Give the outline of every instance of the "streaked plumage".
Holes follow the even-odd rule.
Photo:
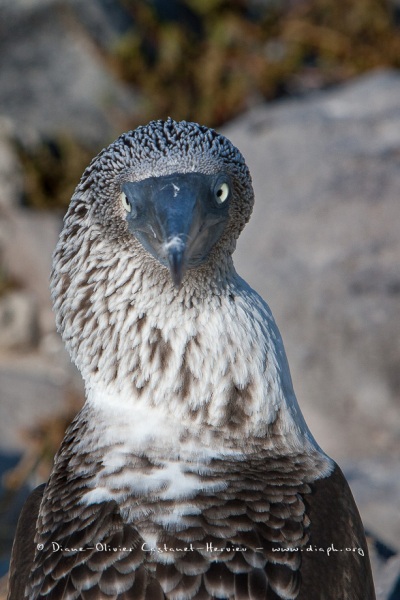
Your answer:
[[[235,272],[231,256],[236,240],[249,218],[253,203],[251,179],[241,153],[225,138],[197,124],[156,121],[122,136],[95,158],[85,172],[70,205],[55,254],[51,286],[58,327],[66,345],[85,381],[87,401],[67,432],[39,507],[38,493],[22,516],[13,555],[10,600],[20,599],[22,586],[29,600],[115,599],[228,600],[373,600],[374,594],[363,528],[348,485],[336,464],[317,446],[298,408],[280,335],[267,305]],[[20,570],[21,555],[35,552],[33,563]],[[39,510],[35,540],[23,523],[31,523]]]

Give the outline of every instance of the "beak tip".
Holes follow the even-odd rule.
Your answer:
[[[170,267],[170,272],[173,284],[176,289],[180,288],[182,283],[184,272],[183,274],[183,270],[174,270],[174,269]]]
[[[175,289],[179,289],[181,286],[182,281],[182,277],[177,277],[172,274],[172,278]]]
[[[170,248],[168,252],[168,260],[171,277],[175,288],[177,289],[181,286],[183,278],[185,272],[184,263],[184,247],[180,246],[181,247],[175,247]]]

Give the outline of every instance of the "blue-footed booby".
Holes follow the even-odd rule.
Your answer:
[[[251,215],[254,197],[250,173],[240,152],[223,136],[199,124],[169,120],[153,122],[121,136],[90,163],[74,193],[54,256],[51,287],[58,329],[85,382],[86,403],[67,431],[47,485],[34,491],[21,515],[12,557],[9,600],[212,600],[373,600],[375,596],[363,527],[348,484],[338,466],[322,451],[309,431],[296,400],[281,337],[267,304],[235,272],[232,256],[238,236]]]

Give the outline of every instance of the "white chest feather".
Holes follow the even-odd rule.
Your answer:
[[[180,301],[165,303],[143,294],[132,305],[118,309],[114,307],[104,325],[99,321],[96,333],[89,337],[91,345],[86,354],[84,346],[80,349],[83,359],[80,365],[86,382],[89,405],[109,414],[110,424],[119,413],[121,422],[129,423],[129,440],[138,440],[143,448],[149,436],[173,437],[178,424],[179,444],[181,440],[179,428],[190,431],[194,438],[202,432],[201,441],[207,445],[207,430],[226,427],[234,438],[265,437],[270,426],[280,418],[281,434],[290,434],[296,446],[299,436],[309,435],[293,392],[289,370],[280,336],[268,307],[244,282],[237,278],[230,287],[230,293],[214,297],[198,306],[187,307]],[[94,352],[94,335],[107,340],[107,345]],[[108,335],[102,335],[102,328],[110,330]],[[93,368],[93,356],[97,357],[96,368]]]
[[[300,412],[293,390],[288,366],[280,335],[268,307],[256,293],[233,272],[218,292],[199,296],[178,294],[171,288],[161,290],[151,278],[138,280],[133,262],[119,269],[117,261],[112,279],[105,274],[91,291],[89,308],[81,301],[73,319],[63,322],[65,340],[85,380],[88,406],[93,424],[91,440],[84,439],[77,446],[102,447],[102,466],[82,501],[91,503],[113,498],[119,502],[131,494],[156,495],[161,500],[188,499],[203,491],[216,491],[224,482],[211,482],[204,476],[212,459],[240,458],[261,442],[263,447],[290,454],[317,448]],[[149,471],[135,463],[135,457],[145,456],[153,461]]]

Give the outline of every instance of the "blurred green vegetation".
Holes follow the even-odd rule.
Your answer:
[[[103,58],[120,77],[137,88],[147,100],[131,127],[155,118],[172,117],[200,122],[217,128],[255,103],[323,88],[375,68],[400,66],[400,31],[395,4],[387,0],[257,0],[178,0],[169,2],[120,0],[132,18],[132,27],[119,41],[115,48]],[[99,148],[84,148],[74,140],[65,136],[45,141],[33,150],[20,147],[19,151],[25,172],[26,204],[36,208],[66,207],[84,169]]]
[[[233,117],[255,102],[326,86],[380,66],[400,67],[400,34],[393,3],[383,0],[313,0],[252,2],[248,0],[183,0],[179,3],[181,19],[161,18],[153,3],[127,1],[124,6],[131,12],[134,25],[129,33],[125,35],[116,48],[113,62],[121,77],[139,87],[148,101],[146,119],[174,116],[174,118],[198,121],[211,126],[219,126]]]
[[[23,168],[24,176],[24,200],[25,204],[35,209],[66,208],[85,168],[93,157],[94,149],[85,147],[79,142],[66,134],[49,139],[43,139],[38,145],[27,147],[19,143],[16,144],[16,149]]]

